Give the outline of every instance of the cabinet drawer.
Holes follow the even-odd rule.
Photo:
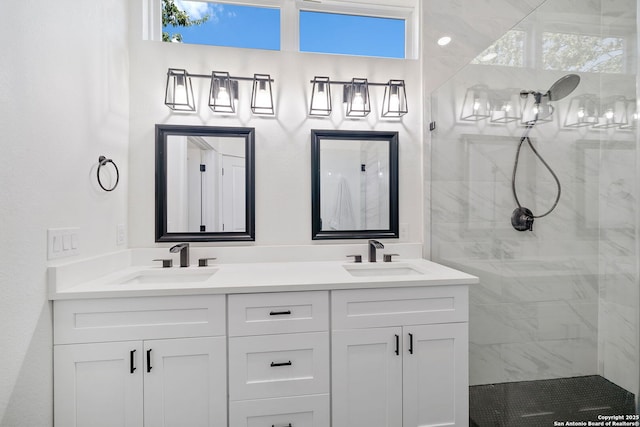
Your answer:
[[[85,343],[95,342],[166,338],[182,338],[202,336],[225,336],[225,295],[205,295],[203,296],[180,296],[129,298],[116,298],[54,301],[54,344]]]
[[[229,312],[229,336],[241,336],[271,334],[324,331],[328,331],[328,292],[320,291],[311,291],[307,292],[291,292],[230,295],[228,300]]]
[[[283,398],[267,399],[231,402],[229,406],[230,414],[230,426],[237,427],[289,427],[326,427],[330,425],[329,418],[329,394],[322,395],[303,396]]]
[[[331,299],[332,309],[332,329],[344,329],[438,323],[463,322],[468,321],[468,285],[451,285],[446,286],[345,290],[333,291]]]
[[[229,392],[230,400],[240,400],[327,393],[329,392],[329,339],[328,332],[318,332],[316,333],[271,335],[229,338]]]

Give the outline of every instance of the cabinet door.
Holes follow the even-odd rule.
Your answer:
[[[145,373],[144,386],[144,407],[145,425],[149,427],[161,426],[166,427],[219,427],[227,425],[226,402],[226,337],[208,337],[200,338],[144,341],[144,369]]]
[[[63,427],[143,427],[143,386],[142,341],[63,345],[54,346],[54,367],[55,425]]]
[[[468,426],[468,323],[453,323],[404,327],[403,416],[403,427],[450,426]]]
[[[401,424],[402,414],[402,345],[401,328],[373,328],[356,330],[338,330],[332,332],[332,427],[396,427]]]

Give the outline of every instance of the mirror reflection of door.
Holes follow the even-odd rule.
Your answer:
[[[222,197],[221,203],[222,209],[222,231],[244,231],[245,225],[245,158],[227,155],[223,155],[223,164],[222,189],[221,193]]]
[[[389,152],[388,141],[328,140],[321,141],[320,171],[321,175],[321,230],[374,230],[390,228],[389,207]]]
[[[244,138],[169,135],[167,149],[167,232],[204,232],[245,231],[245,149]]]

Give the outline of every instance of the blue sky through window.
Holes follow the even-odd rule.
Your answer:
[[[300,51],[398,58],[405,58],[405,20],[397,19],[307,11],[300,11]]]
[[[280,50],[280,10],[275,8],[256,7],[226,4],[175,0],[177,7],[188,13],[192,19],[199,19],[208,14],[209,20],[201,25],[186,27],[175,27],[171,26],[163,27],[163,30],[172,34],[181,33],[184,43],[251,48],[274,50]]]
[[[405,58],[405,20],[398,19],[306,11],[300,11],[300,51],[354,55],[399,58]],[[177,7],[186,12],[193,20],[208,16],[208,21],[201,25],[189,27],[163,27],[163,31],[173,34],[180,33],[184,43],[280,50],[280,10],[276,8],[260,7],[198,1],[174,0]]]

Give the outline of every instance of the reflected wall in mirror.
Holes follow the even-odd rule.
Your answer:
[[[311,130],[312,154],[312,236],[313,240],[326,239],[393,238],[398,238],[398,132]]]
[[[169,125],[156,125],[156,241],[255,241],[254,228],[254,128],[242,128]]]

